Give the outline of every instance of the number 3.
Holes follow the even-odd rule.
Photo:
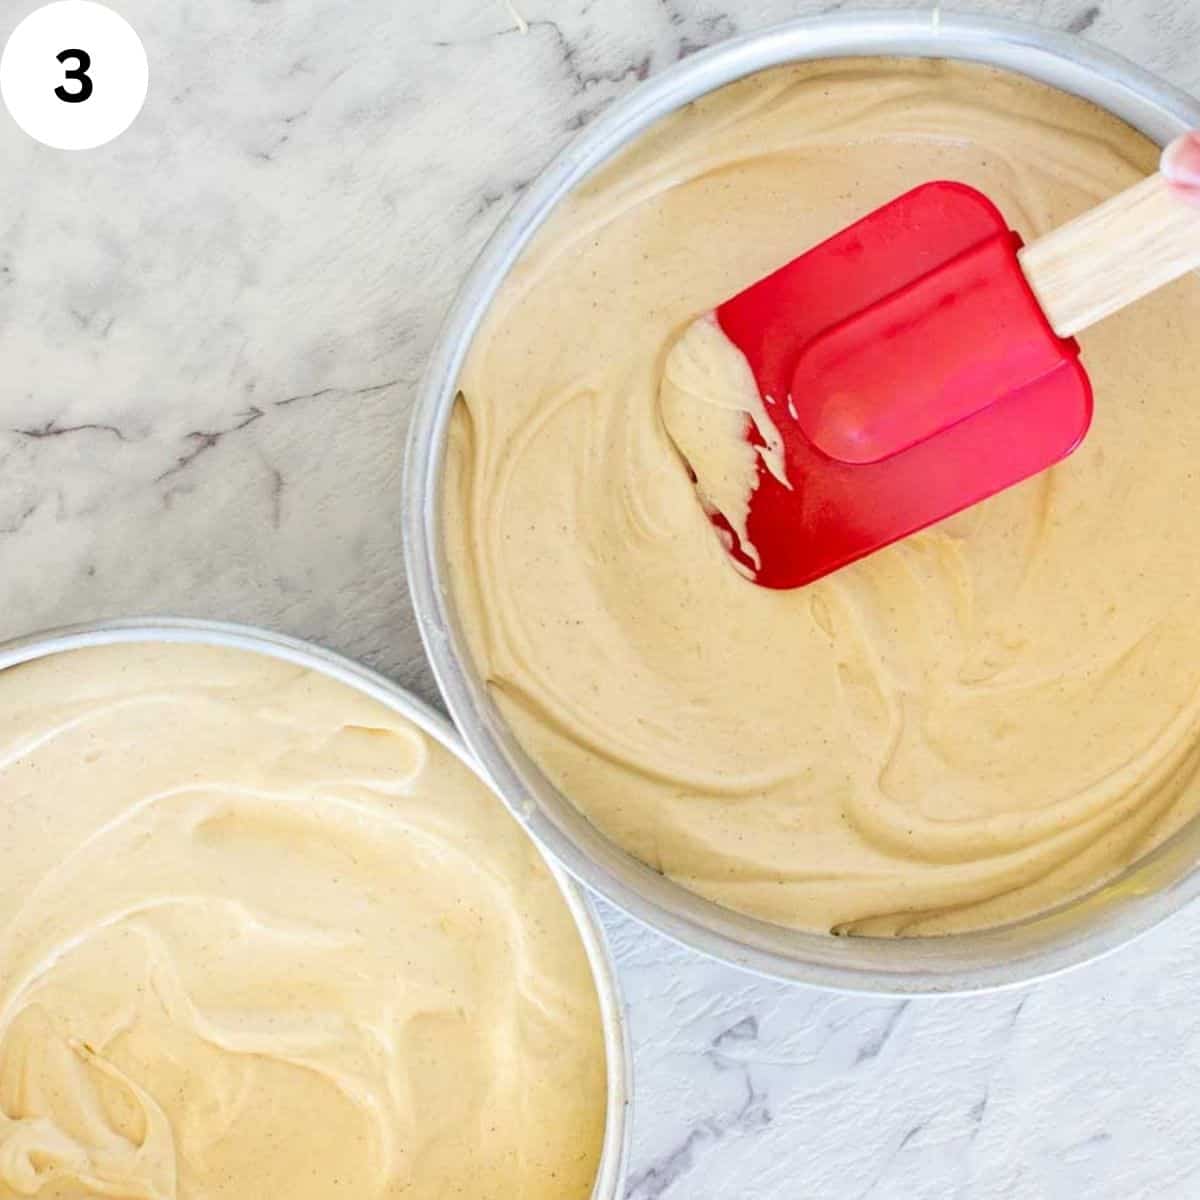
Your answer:
[[[79,49],[66,49],[56,56],[59,63],[65,64],[67,60],[73,58],[76,63],[75,68],[65,71],[65,79],[77,82],[80,87],[75,91],[68,91],[61,85],[54,89],[56,97],[67,103],[80,103],[85,101],[93,94],[93,82],[87,73],[91,65],[91,59],[87,52]]]

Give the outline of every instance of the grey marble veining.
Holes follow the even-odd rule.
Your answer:
[[[153,73],[147,107],[127,135],[95,153],[68,155],[35,145],[0,113],[0,152],[6,183],[0,227],[0,637],[96,616],[168,611],[257,622],[326,643],[388,672],[434,700],[404,588],[399,530],[401,452],[413,389],[445,308],[478,248],[529,180],[578,128],[643,78],[703,46],[796,14],[857,7],[797,0],[324,0],[112,0],[144,38]],[[759,981],[681,950],[606,909],[628,996],[637,1047],[637,1125],[628,1200],[862,1200],[1200,1197],[1200,1134],[1192,1121],[1200,1079],[1200,913],[1187,913],[1111,959],[1030,989],[983,998],[910,1003],[836,996]],[[1024,17],[1101,41],[1186,88],[1200,91],[1200,6],[1192,0],[999,0],[963,7]],[[35,2],[0,0],[3,36]]]
[[[1188,913],[1109,959],[1033,987],[983,997],[914,1001],[836,996],[756,980],[650,937],[624,918],[610,922],[631,1007],[640,1087],[630,1200],[745,1197],[751,1200],[1058,1200],[1191,1198],[1200,1195],[1200,1146],[1193,1120],[1200,1077],[1200,914]]]

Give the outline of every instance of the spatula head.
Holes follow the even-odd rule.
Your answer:
[[[1018,263],[1020,240],[986,196],[962,184],[936,181],[907,193],[717,307],[719,327],[747,358],[769,415],[782,439],[787,485],[760,463],[746,523],[747,547],[718,515],[731,553],[750,577],[763,586],[786,589],[806,584],[1045,469],[1072,451],[1084,437],[1091,419],[1093,393],[1075,341],[1059,338],[1050,327]]]

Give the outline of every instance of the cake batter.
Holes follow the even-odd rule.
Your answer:
[[[1013,74],[948,61],[871,59],[816,62],[769,71],[720,90],[661,122],[566,201],[512,271],[472,347],[452,423],[444,495],[445,536],[455,599],[478,668],[518,737],[549,778],[618,845],[695,892],[731,908],[798,929],[880,935],[949,933],[1025,918],[1112,877],[1200,810],[1200,549],[1191,515],[1200,509],[1199,280],[1190,276],[1081,337],[1097,396],[1096,420],[1083,447],[1059,467],[802,590],[772,593],[742,578],[715,536],[660,407],[667,353],[696,317],[887,200],[929,179],[956,178],[985,191],[1029,241],[1157,169],[1158,147],[1094,105]],[[711,492],[754,467],[718,463]]]
[[[446,749],[390,709],[318,674],[257,654],[207,647],[145,643],[62,653],[0,672],[0,1199],[105,1197],[127,1200],[588,1200],[606,1120],[605,1057],[597,998],[578,930],[551,873],[499,801]]]

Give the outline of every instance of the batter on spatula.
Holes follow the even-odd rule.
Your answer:
[[[659,398],[665,426],[697,480],[698,495],[738,568],[763,587],[802,587],[1037,475],[1078,449],[1092,421],[1094,391],[1075,336],[1200,268],[1200,209],[1186,180],[1198,133],[1181,137],[1164,154],[1164,168],[1032,242],[1025,242],[986,195],[957,180],[931,180],[897,197],[691,322],[668,351]]]

